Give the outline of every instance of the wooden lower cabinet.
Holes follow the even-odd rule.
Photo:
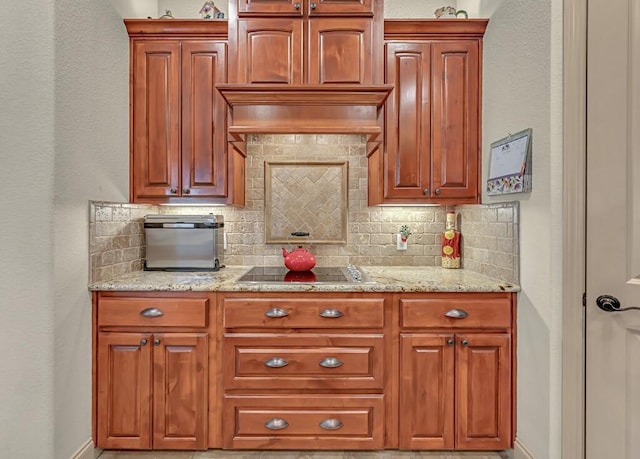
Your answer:
[[[513,447],[514,424],[515,364],[515,297],[510,294],[439,294],[406,296],[399,300],[400,324],[402,328],[400,333],[399,428],[399,445],[401,449],[482,450],[501,450]]]
[[[355,449],[384,449],[384,396],[380,394],[343,394],[339,395],[321,394],[300,394],[270,395],[225,395],[223,421],[224,448],[255,449],[321,449],[332,450]]]
[[[514,293],[465,293],[229,292],[204,293],[138,292],[103,292],[94,294],[94,432],[97,447],[108,449],[199,449],[378,450],[385,449],[418,450],[495,451],[512,448],[515,430],[516,297]]]
[[[400,448],[405,449],[421,449],[498,450],[511,448],[511,398],[510,337],[506,335],[478,334],[471,333],[459,335],[437,334],[402,334],[401,340],[400,427]]]
[[[277,293],[227,293],[218,301],[224,323],[223,352],[223,447],[242,449],[385,449],[386,408],[390,400],[385,393],[390,339],[385,333],[391,324],[391,303],[389,295],[342,293]]]
[[[204,298],[116,297],[97,298],[94,313],[96,326],[94,362],[94,429],[96,447],[108,449],[158,449],[187,450],[208,449],[209,381],[209,337],[204,327],[208,300]],[[189,331],[185,326],[200,326],[204,329]]]

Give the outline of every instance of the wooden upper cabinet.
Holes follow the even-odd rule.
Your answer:
[[[317,15],[345,15],[349,14],[360,15],[373,15],[373,8],[374,0],[237,0],[238,16],[259,14],[266,15],[291,16],[302,16],[304,13],[310,16]]]
[[[219,92],[215,89],[215,84],[226,82],[226,44],[222,42],[198,41],[182,42],[182,159],[181,168],[182,174],[181,191],[183,196],[212,197],[224,197],[227,193],[226,104]]]
[[[237,60],[239,77],[246,83],[301,84],[303,80],[303,52],[302,47],[303,25],[300,20],[285,18],[262,18],[258,19],[243,19],[238,22],[238,51]]]
[[[159,22],[136,20],[125,20],[131,39],[131,129],[130,202],[157,204],[167,203],[240,204],[243,196],[234,196],[227,140],[227,105],[216,87],[217,83],[227,83],[227,56],[226,23],[222,29],[221,21],[168,21]]]
[[[477,201],[478,197],[479,156],[481,148],[479,143],[480,133],[480,100],[479,45],[477,41],[455,41],[432,44],[433,105],[432,110],[432,187],[430,196],[445,200],[449,199]]]
[[[147,42],[133,42],[132,51],[132,85],[132,183],[131,198],[132,202],[144,202],[145,198],[159,198],[176,194],[180,185],[180,43],[175,41]]]
[[[462,21],[451,20],[444,23],[435,21],[386,21],[385,26],[385,83],[393,84],[394,88],[385,105],[385,133],[384,152],[369,160],[369,204],[463,204],[478,203],[480,199],[479,178],[481,171],[481,82],[482,36],[487,21],[472,20]]]
[[[374,25],[370,18],[319,18],[309,21],[309,35],[308,58],[309,71],[308,80],[309,84],[372,84],[374,77],[373,72],[374,66],[372,48]]]
[[[364,85],[382,83],[383,76],[382,53],[382,2],[377,3],[373,0],[336,0],[314,1],[305,0],[297,2],[270,0],[260,1],[238,0],[236,12],[230,10],[229,34],[230,56],[230,82],[244,84],[248,83],[265,84],[355,84]]]
[[[384,197],[390,199],[409,199],[423,200],[429,192],[431,172],[430,148],[431,142],[431,45],[427,43],[391,43],[386,46],[386,82],[394,84],[394,89],[387,101],[385,114],[386,118],[386,152],[384,168]]]

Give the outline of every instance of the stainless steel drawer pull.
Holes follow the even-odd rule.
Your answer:
[[[265,316],[272,318],[280,318],[288,316],[289,314],[286,310],[279,308],[273,308],[265,312]]]
[[[343,362],[337,358],[333,357],[327,357],[320,362],[319,365],[325,368],[337,368],[343,365]]]
[[[140,314],[141,315],[145,317],[152,317],[150,318],[163,316],[164,314],[160,309],[153,307],[149,308],[147,308],[141,311]]]
[[[340,420],[333,418],[329,418],[324,420],[318,425],[323,429],[328,430],[335,430],[340,429],[343,425],[343,424]]]
[[[272,357],[272,358],[268,360],[264,363],[266,367],[275,368],[280,368],[284,367],[288,365],[288,361],[280,357]]]
[[[336,309],[325,309],[319,313],[320,316],[326,318],[339,318],[343,316],[342,312]]]
[[[465,311],[461,309],[452,309],[445,313],[446,318],[447,317],[457,319],[462,319],[468,317],[468,313]]]
[[[280,430],[284,429],[290,425],[283,419],[281,418],[272,418],[264,424],[267,429],[274,430]]]

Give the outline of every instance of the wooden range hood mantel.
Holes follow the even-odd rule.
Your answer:
[[[242,84],[221,84],[216,86],[229,106],[228,130],[231,142],[243,153],[246,134],[256,133],[279,134],[363,134],[368,135],[369,150],[378,146],[382,133],[381,110],[387,97],[393,89],[393,85],[306,85]]]

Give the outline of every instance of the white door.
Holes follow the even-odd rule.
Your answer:
[[[623,312],[607,312],[596,305],[597,300],[604,309],[640,308],[640,0],[588,0],[587,99],[587,241],[586,374],[586,459],[614,458],[619,459],[640,458],[640,310],[633,309]]]

